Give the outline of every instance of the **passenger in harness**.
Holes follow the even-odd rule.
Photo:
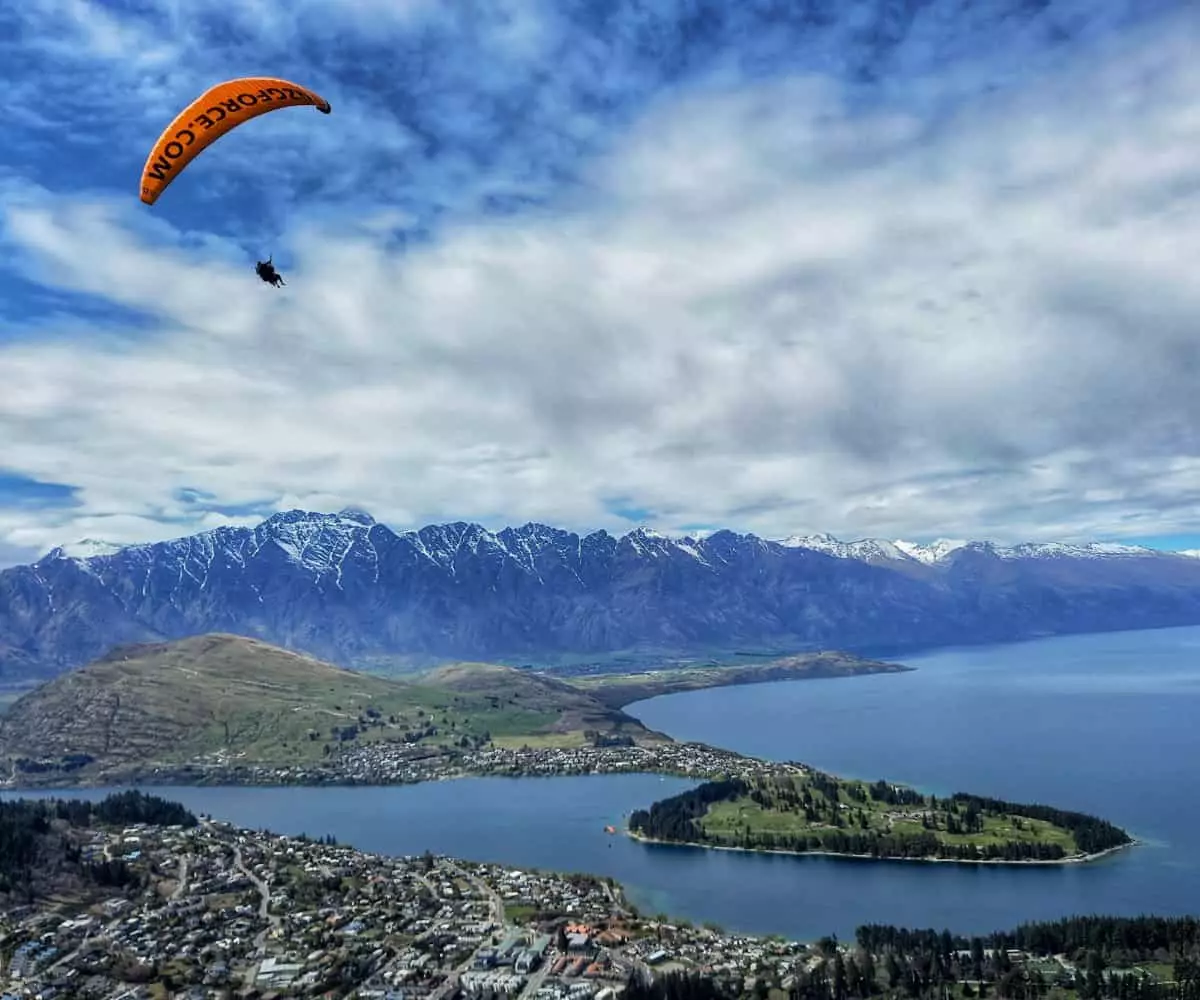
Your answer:
[[[282,278],[276,271],[272,262],[272,256],[265,262],[259,260],[256,264],[256,272],[264,282],[271,284],[275,287],[279,287],[286,284]]]

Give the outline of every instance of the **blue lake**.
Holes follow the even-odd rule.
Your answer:
[[[1076,913],[1200,913],[1200,627],[1060,638],[1012,645],[946,650],[906,658],[915,673],[726,688],[651,699],[629,709],[654,729],[765,757],[803,760],[835,773],[868,778],[887,777],[939,793],[963,790],[1096,812],[1130,830],[1145,844],[1090,865],[1022,868],[765,856],[641,845],[602,833],[604,825],[693,783],[654,776],[612,776],[551,779],[472,779],[396,788],[170,788],[159,793],[241,825],[288,833],[333,834],[341,841],[374,851],[410,855],[424,850],[522,865],[614,875],[643,910],[718,922],[727,928],[806,939],[833,932],[849,937],[860,923],[877,922],[978,932]]]

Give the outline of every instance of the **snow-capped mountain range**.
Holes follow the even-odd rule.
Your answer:
[[[734,648],[892,650],[962,642],[1000,641],[1047,634],[1200,623],[1200,557],[1110,543],[995,545],[987,542],[943,541],[928,545],[867,539],[845,543],[825,534],[774,540],[722,530],[701,538],[671,537],[643,527],[618,537],[602,531],[581,535],[534,523],[493,532],[463,521],[397,533],[360,510],[334,514],[287,511],[252,527],[225,527],[168,541],[120,547],[90,540],[52,550],[35,563],[0,571],[0,679],[45,676],[81,665],[119,643],[163,639],[216,630],[249,635],[353,667],[408,655],[475,659],[645,649],[700,652]]]
[[[779,541],[781,545],[818,551],[840,558],[860,560],[866,562],[903,562],[908,560],[927,565],[934,565],[945,561],[953,552],[965,548],[988,551],[1001,560],[1051,558],[1067,558],[1086,559],[1120,557],[1153,557],[1159,555],[1200,555],[1200,550],[1171,553],[1145,547],[1096,542],[1080,544],[1053,543],[1023,543],[1013,546],[1002,546],[987,542],[942,539],[926,545],[900,540],[863,539],[849,542],[840,541],[827,533],[807,536],[790,536]]]
[[[766,540],[788,548],[805,548],[839,558],[863,561],[914,561],[928,566],[943,562],[950,554],[965,547],[989,551],[1000,559],[1047,558],[1061,557],[1087,559],[1123,556],[1140,557],[1170,555],[1200,558],[1200,549],[1169,552],[1152,548],[1114,543],[1023,543],[1012,546],[966,540],[940,539],[926,545],[901,540],[865,539],[842,541],[829,534],[821,533]],[[321,533],[327,537],[340,535],[348,541],[357,533],[376,524],[375,519],[365,512],[347,509],[333,515],[316,515]],[[43,559],[67,557],[82,559],[113,556],[125,550],[152,547],[144,545],[123,546],[112,542],[88,538],[57,547],[46,554]],[[313,534],[314,522],[311,516],[299,520],[285,519],[280,521],[274,536],[276,544],[306,552],[306,538]],[[496,535],[474,524],[466,527],[478,528],[479,540],[506,550],[507,541],[540,530],[553,535],[556,530],[532,523],[518,529],[508,528]],[[640,542],[658,538],[673,544],[680,550],[700,559],[696,538],[667,535],[648,528],[640,528],[625,536]],[[223,528],[162,544],[186,543],[192,539],[228,539],[231,533],[248,530]],[[411,538],[421,547],[422,532],[408,531],[397,536]],[[461,525],[443,525],[424,528],[427,534],[437,527],[457,527]],[[518,547],[527,550],[527,542],[522,540]]]

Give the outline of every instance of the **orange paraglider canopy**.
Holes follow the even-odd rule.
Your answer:
[[[141,202],[153,205],[163,191],[197,155],[219,138],[249,119],[284,107],[311,105],[327,115],[332,110],[329,102],[313,92],[283,79],[267,77],[246,77],[223,82],[208,89],[179,114],[163,132],[155,144],[147,160],[141,179]]]

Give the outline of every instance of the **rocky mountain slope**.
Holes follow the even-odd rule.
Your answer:
[[[931,645],[1012,640],[1040,635],[1200,623],[1200,559],[1121,545],[1023,545],[1007,548],[976,542],[924,546],[876,541],[843,543],[825,536],[774,541],[722,530],[702,539],[669,538],[641,528],[619,538],[602,531],[582,536],[534,523],[493,533],[471,523],[444,524],[398,533],[355,510],[333,515],[289,510],[253,528],[222,528],[179,539],[80,556],[58,548],[34,564],[0,571],[0,682],[56,674],[87,662],[119,643],[157,641],[215,631],[246,635],[347,666],[368,667],[400,657],[502,659],[573,653],[594,656],[627,649],[670,651],[845,649],[878,653]]]

